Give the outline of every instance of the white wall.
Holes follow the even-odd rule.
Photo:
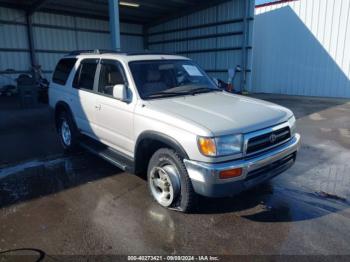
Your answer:
[[[312,96],[335,97],[343,97],[350,98],[350,0],[299,0],[255,9],[256,13],[254,29],[253,70],[253,91],[257,92]]]

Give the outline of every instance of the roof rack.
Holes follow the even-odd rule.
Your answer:
[[[148,55],[177,55],[176,53],[164,52],[160,52],[147,50],[143,51],[127,52],[118,51],[112,50],[105,50],[95,49],[93,50],[76,50],[69,53],[65,56],[75,56],[83,54],[124,54],[128,56]]]
[[[65,56],[74,56],[82,54],[101,54],[112,53],[121,54],[125,54],[125,52],[118,51],[112,50],[105,50],[96,49],[92,50],[76,50],[69,53]]]
[[[167,52],[163,52],[151,51],[147,50],[145,51],[131,52],[127,52],[126,55],[129,56],[148,55],[176,55],[178,54]]]

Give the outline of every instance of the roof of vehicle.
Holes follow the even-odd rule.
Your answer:
[[[92,58],[119,59],[123,60],[127,62],[132,61],[148,60],[169,59],[190,59],[185,57],[174,54],[158,52],[152,52],[148,51],[140,52],[122,52],[106,50],[80,50],[78,51],[74,51],[70,53],[65,56],[67,58],[71,57],[88,58]]]

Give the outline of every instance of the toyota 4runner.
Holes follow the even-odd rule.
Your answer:
[[[300,142],[300,135],[295,132],[295,117],[291,111],[283,107],[267,102],[229,93],[218,88],[213,80],[193,61],[185,57],[162,54],[148,54],[101,52],[73,52],[60,60],[54,72],[49,91],[50,106],[54,108],[57,129],[60,140],[65,150],[70,151],[80,145],[114,164],[123,170],[138,174],[147,174],[148,185],[151,195],[162,206],[186,212],[194,207],[197,194],[209,197],[220,197],[231,196],[270,179],[291,167],[295,161]]]

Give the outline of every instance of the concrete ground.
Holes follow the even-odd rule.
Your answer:
[[[85,152],[67,156],[63,155],[56,138],[50,111],[45,107],[28,111],[0,108],[0,226],[0,252],[22,248],[36,248],[47,254],[82,254],[86,255],[117,254],[157,254],[226,255],[231,254],[244,255],[306,254],[311,255],[350,254],[350,149],[350,101],[266,95],[255,95],[260,98],[274,102],[292,109],[297,117],[298,130],[302,135],[303,143],[296,164],[289,170],[268,184],[229,199],[201,199],[196,214],[184,214],[164,209],[152,201],[145,182],[142,178],[122,172],[117,168],[97,157]]]

